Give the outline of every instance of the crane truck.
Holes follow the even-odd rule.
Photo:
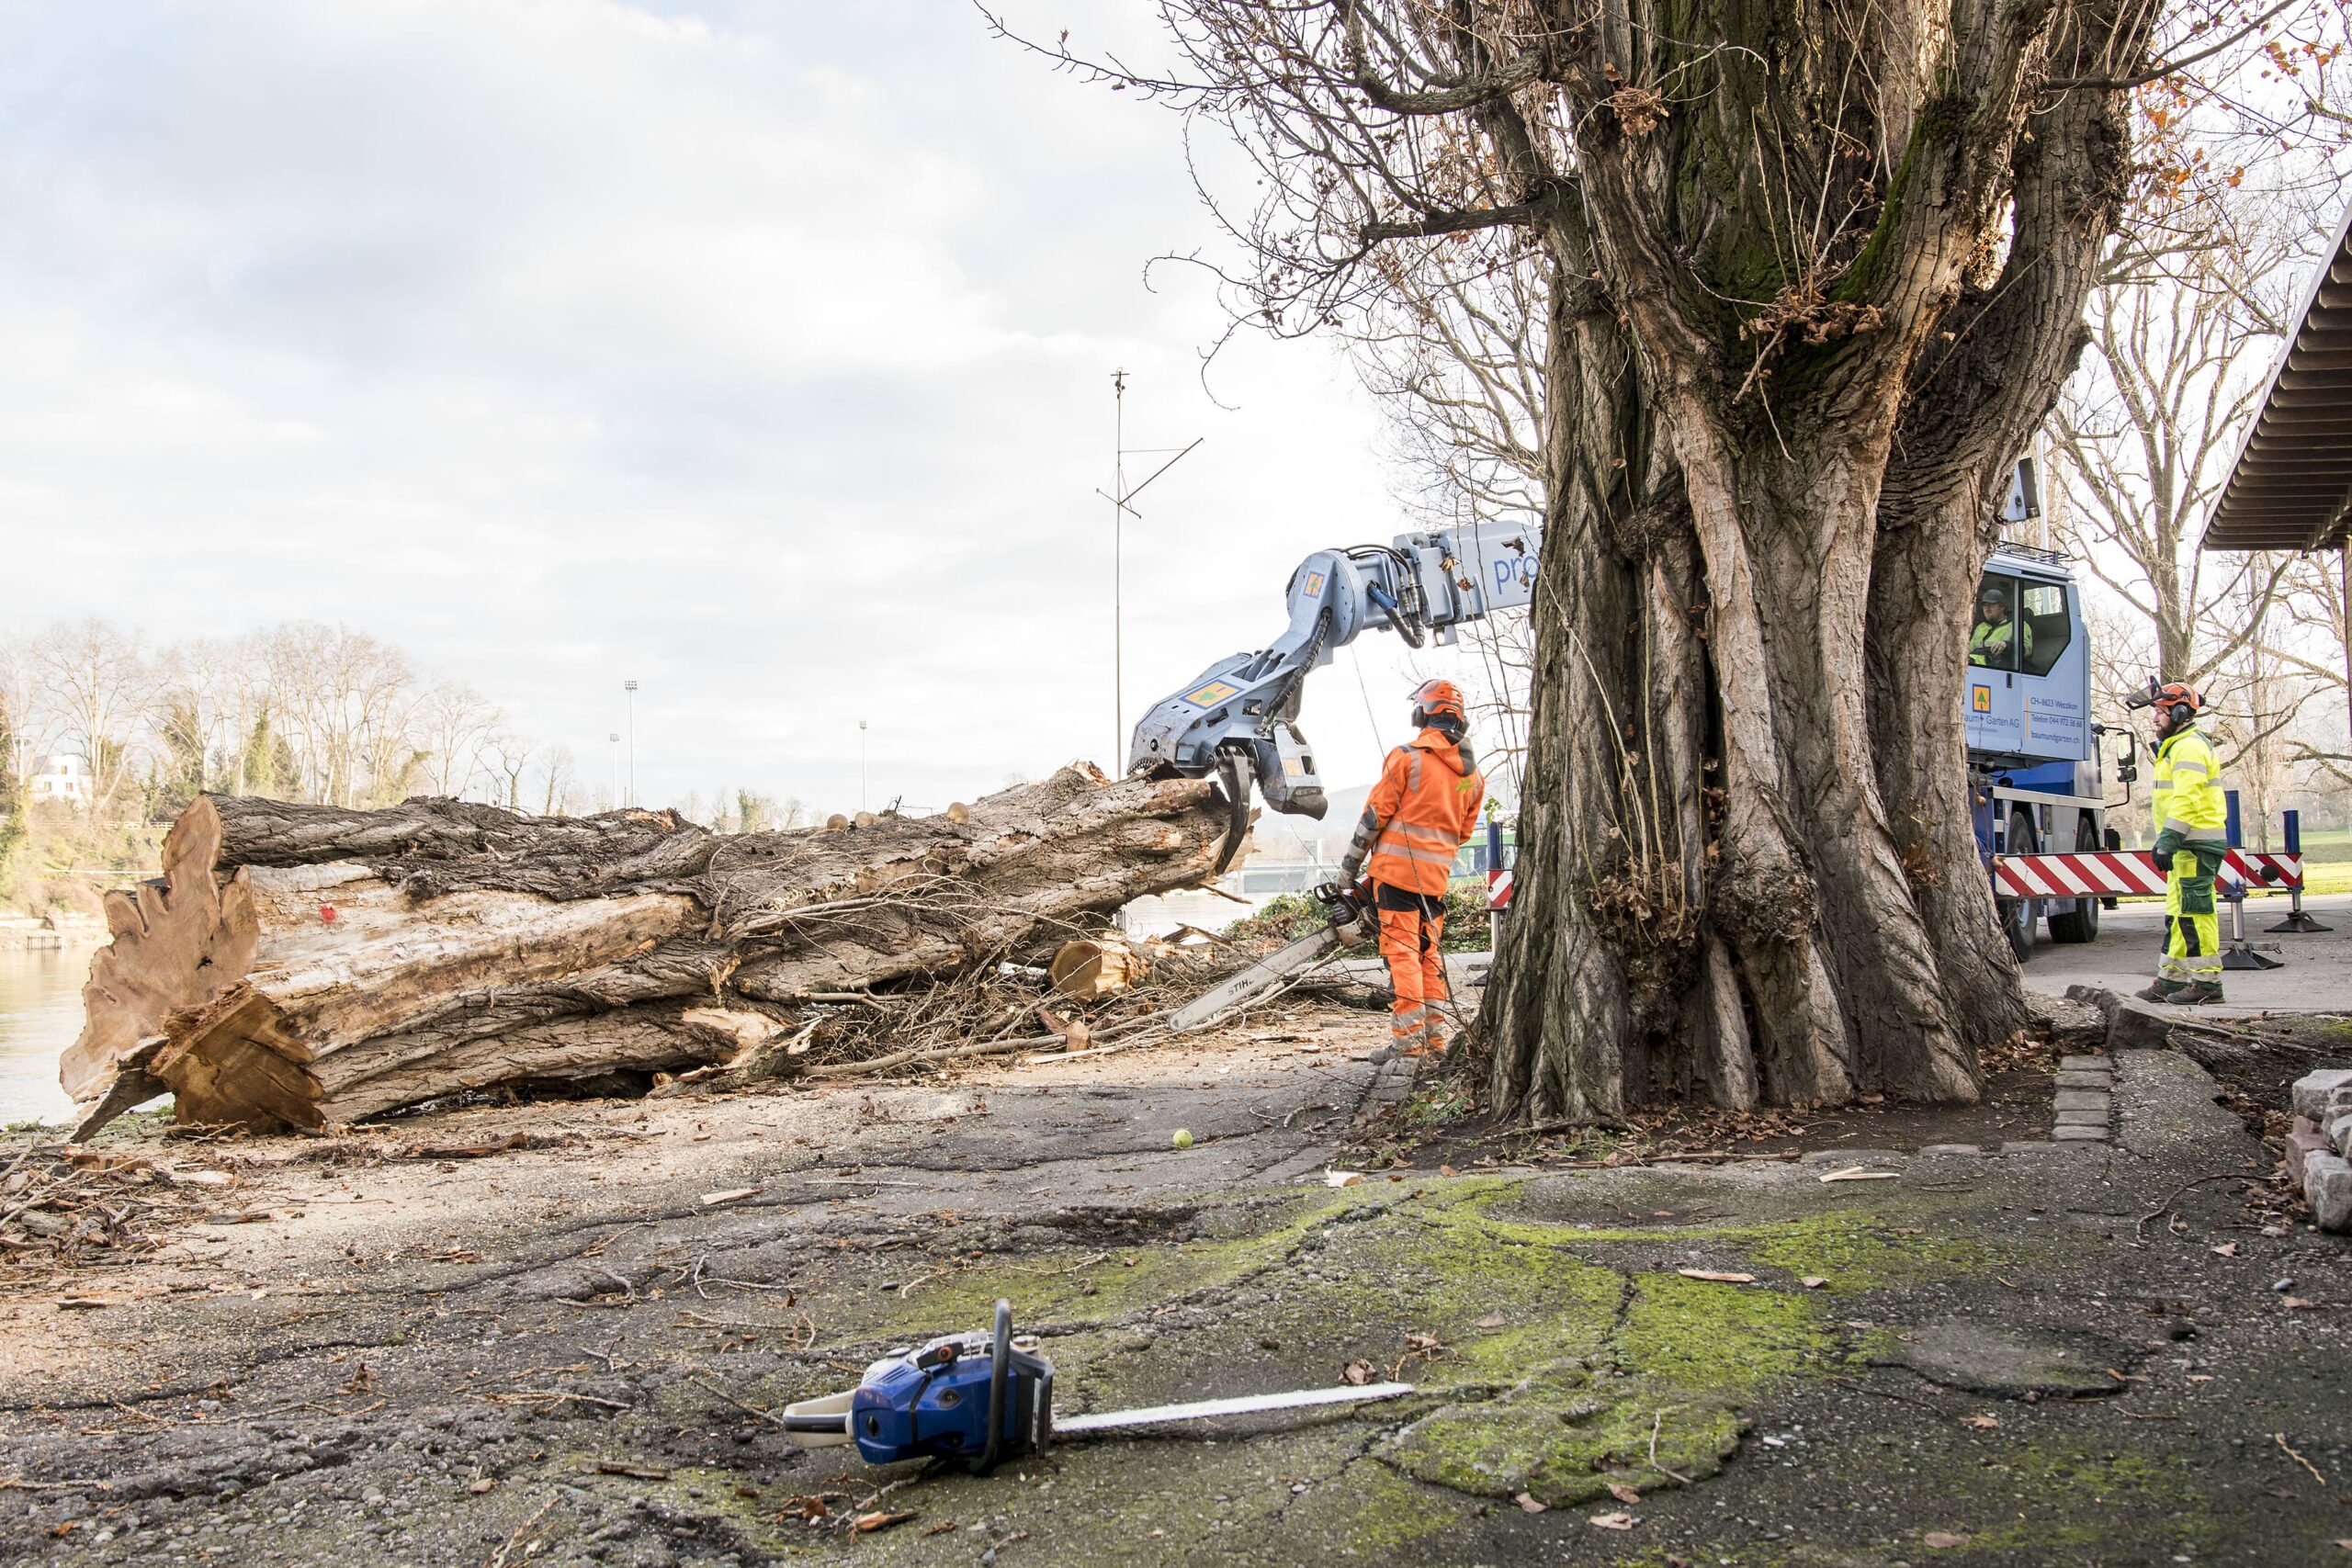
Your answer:
[[[2102,727],[2091,720],[2089,638],[2074,575],[2064,553],[2006,542],[1991,553],[1980,580],[1964,680],[1965,726],[1977,847],[1988,869],[2002,856],[2118,850],[2120,838],[2107,826]],[[2089,891],[2072,897],[2025,897],[2005,889],[1996,877],[1996,906],[2004,933],[2020,961],[2030,956],[2044,917],[2052,942],[2088,943],[2098,933],[2099,912],[2114,899]],[[2036,464],[2030,456],[2016,464],[2002,515],[2005,525],[2020,525],[2041,515]],[[2127,740],[2117,775],[2128,786],[2136,774],[2136,741]]]
[[[1221,660],[1149,708],[1133,729],[1128,773],[1220,778],[1232,817],[1216,872],[1226,870],[1245,837],[1252,784],[1272,810],[1320,819],[1329,804],[1313,752],[1297,722],[1306,676],[1367,629],[1391,630],[1413,647],[1451,645],[1463,626],[1532,602],[1543,534],[1529,525],[1492,522],[1398,535],[1389,544],[1320,550],[1298,565],[1285,590],[1290,623],[1270,648]],[[2064,554],[2007,543],[1992,553],[1982,577],[1962,694],[1978,850],[1994,882],[2003,931],[2021,959],[2030,953],[2044,919],[2052,942],[2089,942],[2118,885],[2070,871],[2072,852],[2115,852],[2118,836],[2108,827],[2101,726],[2090,719],[2090,644],[2075,581]],[[2021,524],[2041,513],[2034,462],[2018,463],[2003,513],[2005,522]],[[2117,775],[2127,786],[2136,775],[2136,744],[2127,740]]]

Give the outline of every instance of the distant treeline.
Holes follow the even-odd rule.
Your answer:
[[[584,781],[568,745],[539,743],[514,729],[503,709],[463,682],[435,676],[401,649],[360,630],[297,621],[236,637],[193,638],[151,646],[139,632],[94,618],[0,641],[0,804],[32,805],[36,779],[54,756],[83,759],[87,790],[66,801],[50,785],[44,797],[95,822],[165,822],[204,790],[356,807],[382,807],[416,794],[456,795],[552,816],[610,808],[610,791]],[[724,831],[796,826],[803,808],[749,790],[723,790],[679,803],[688,816]]]

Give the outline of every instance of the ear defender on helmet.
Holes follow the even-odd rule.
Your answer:
[[[2126,700],[2127,707],[2152,707],[2164,722],[2166,729],[2174,729],[2193,722],[2202,708],[2201,695],[2192,687],[2180,682],[2159,683],[2152,679],[2147,688]]]
[[[1428,725],[1442,717],[1449,717],[1458,722],[1466,722],[1466,709],[1460,691],[1450,681],[1431,680],[1424,682],[1412,693],[1416,724]]]

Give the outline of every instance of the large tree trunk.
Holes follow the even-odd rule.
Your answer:
[[[1613,84],[1708,80],[1650,126],[1596,108],[1580,134],[1579,199],[1548,206],[1542,224],[1559,279],[1547,353],[1549,519],[1535,610],[1536,671],[1514,905],[1487,1001],[1490,1093],[1499,1109],[1531,1118],[1606,1119],[1639,1100],[1679,1093],[1730,1107],[1842,1100],[1865,1091],[1950,1101],[1978,1094],[1977,1050],[2020,1022],[2016,965],[2000,941],[1973,840],[1961,695],[1966,615],[2007,468],[2051,404],[2079,347],[2078,311],[2123,188],[2123,102],[2113,90],[2075,89],[2020,130],[2040,75],[2120,75],[2145,23],[2070,11],[1962,6],[1944,75],[1931,85],[1914,55],[1778,13],[1748,41],[1737,18],[1698,30],[1742,62],[1715,74],[1674,39],[1693,37],[1690,17],[1635,6],[1562,46],[1590,71],[1589,98],[1611,101]],[[1793,279],[1775,158],[1815,185],[1867,189],[1868,159],[1845,164],[1849,149],[1883,141],[1899,163],[1862,243]],[[1837,84],[1841,70],[1873,78],[1870,124]],[[1733,309],[1781,279],[1769,311]]]
[[[716,836],[654,811],[558,820],[435,798],[369,812],[205,795],[181,818],[166,840],[164,878],[108,903],[114,942],[93,961],[84,1035],[65,1055],[60,1076],[75,1099],[118,1105],[145,1090],[171,1090],[182,1121],[318,1128],[466,1089],[525,1080],[681,1068],[730,1055],[746,1043],[729,1015],[784,1017],[797,1000],[1046,949],[1136,897],[1197,882],[1212,866],[1226,817],[1214,785],[1200,780],[1110,782],[1082,763],[985,799],[959,817],[884,818],[865,829]]]

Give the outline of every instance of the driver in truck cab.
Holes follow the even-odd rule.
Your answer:
[[[1970,665],[2015,668],[2023,657],[2030,657],[2032,649],[2031,629],[2012,615],[2008,589],[1989,580],[1981,587],[1975,620],[1967,649]]]
[[[1460,691],[1450,682],[1431,679],[1412,693],[1415,739],[1389,752],[1341,864],[1342,880],[1352,884],[1362,871],[1369,870],[1382,954],[1392,982],[1392,1045],[1401,1055],[1441,1055],[1448,1045],[1438,1007],[1449,995],[1441,942],[1446,894],[1456,856],[1478,824],[1485,786],[1466,736],[1466,712]]]

